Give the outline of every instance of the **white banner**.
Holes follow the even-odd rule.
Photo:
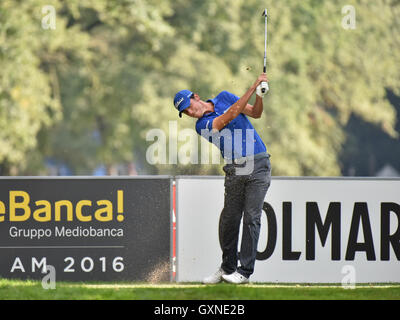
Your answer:
[[[400,282],[400,180],[388,179],[302,178],[282,178],[274,177],[267,194],[264,205],[255,271],[249,281],[256,282],[340,283],[391,282]],[[177,177],[176,183],[177,189],[177,282],[200,281],[206,276],[216,271],[220,265],[222,253],[218,237],[218,224],[224,201],[224,177]]]

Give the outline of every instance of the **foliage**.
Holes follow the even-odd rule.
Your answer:
[[[178,120],[178,130],[194,127],[194,120],[187,117],[179,119],[172,103],[174,94],[180,89],[187,88],[197,92],[204,101],[225,89],[240,96],[262,71],[264,27],[261,15],[265,3],[254,0],[198,0],[189,2],[181,0],[124,0],[120,1],[98,0],[81,1],[41,0],[10,1],[2,0],[0,8],[0,174],[46,174],[45,159],[69,166],[74,174],[89,174],[100,165],[105,165],[109,172],[117,164],[135,162],[142,173],[163,174],[221,174],[220,165],[151,165],[146,162],[146,150],[152,142],[146,141],[146,134],[153,128],[160,128],[168,134],[169,122]],[[396,112],[385,95],[388,89],[399,95],[400,28],[396,13],[400,11],[399,1],[378,1],[354,0],[347,2],[356,9],[356,29],[345,30],[342,26],[342,5],[333,2],[312,0],[302,1],[286,0],[269,4],[268,41],[268,73],[271,89],[264,101],[264,113],[261,120],[251,120],[272,153],[273,175],[341,175],[341,157],[347,133],[344,129],[353,115],[373,125],[393,139],[399,139],[395,128]],[[44,30],[41,25],[44,5],[53,5],[56,10],[56,30]]]

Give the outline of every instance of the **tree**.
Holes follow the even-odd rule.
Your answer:
[[[169,135],[169,121],[179,120],[172,104],[173,96],[180,89],[189,88],[206,100],[224,89],[241,96],[262,70],[264,27],[261,15],[265,4],[255,0],[158,1],[126,0],[53,1],[57,16],[56,30],[42,30],[40,22],[45,1],[26,0],[17,2],[6,1],[0,2],[0,91],[0,162],[3,174],[43,173],[43,160],[50,158],[69,166],[75,174],[89,174],[102,163],[111,171],[116,164],[135,161],[141,165],[140,172],[156,174],[221,174],[221,167],[214,165],[150,165],[144,158],[151,142],[146,141],[146,134],[153,128],[159,128]],[[399,74],[396,67],[399,60],[399,25],[395,12],[399,10],[399,2],[379,0],[372,3],[365,0],[348,1],[355,8],[356,29],[343,29],[342,5],[314,0],[299,1],[285,0],[269,5],[268,40],[268,72],[271,89],[264,101],[265,111],[261,120],[251,120],[272,154],[273,175],[341,175],[342,152],[348,131],[344,130],[352,117],[356,116],[395,139],[398,134],[395,127],[396,111],[387,99],[386,90],[399,94]],[[194,120],[184,117],[178,121],[178,130],[194,127]],[[179,147],[188,142],[180,141]]]

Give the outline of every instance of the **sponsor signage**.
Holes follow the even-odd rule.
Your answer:
[[[56,280],[75,280],[79,281],[98,280],[169,281],[171,276],[170,258],[171,248],[170,240],[171,218],[171,191],[172,181],[170,177],[111,178],[76,177],[72,178],[0,178],[0,276],[6,278],[41,279],[51,266],[56,271]]]
[[[265,198],[256,265],[251,281],[270,282],[328,282],[341,283],[350,269],[352,278],[356,282],[400,282],[400,180],[391,179],[279,178],[275,177]],[[215,271],[221,263],[221,250],[219,246],[218,231],[219,217],[224,201],[224,178],[178,177],[177,182],[177,281],[199,281],[205,276]]]

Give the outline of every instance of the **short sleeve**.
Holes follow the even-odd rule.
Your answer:
[[[215,117],[202,117],[204,118],[200,118],[196,123],[196,131],[200,136],[201,134],[201,130],[206,130],[211,131],[212,129],[212,123]]]
[[[216,117],[216,115],[214,116],[204,117],[199,119],[196,123],[196,131],[199,135],[204,137],[207,140],[211,142],[212,140],[212,138],[215,133],[212,129],[212,125],[213,121]]]

